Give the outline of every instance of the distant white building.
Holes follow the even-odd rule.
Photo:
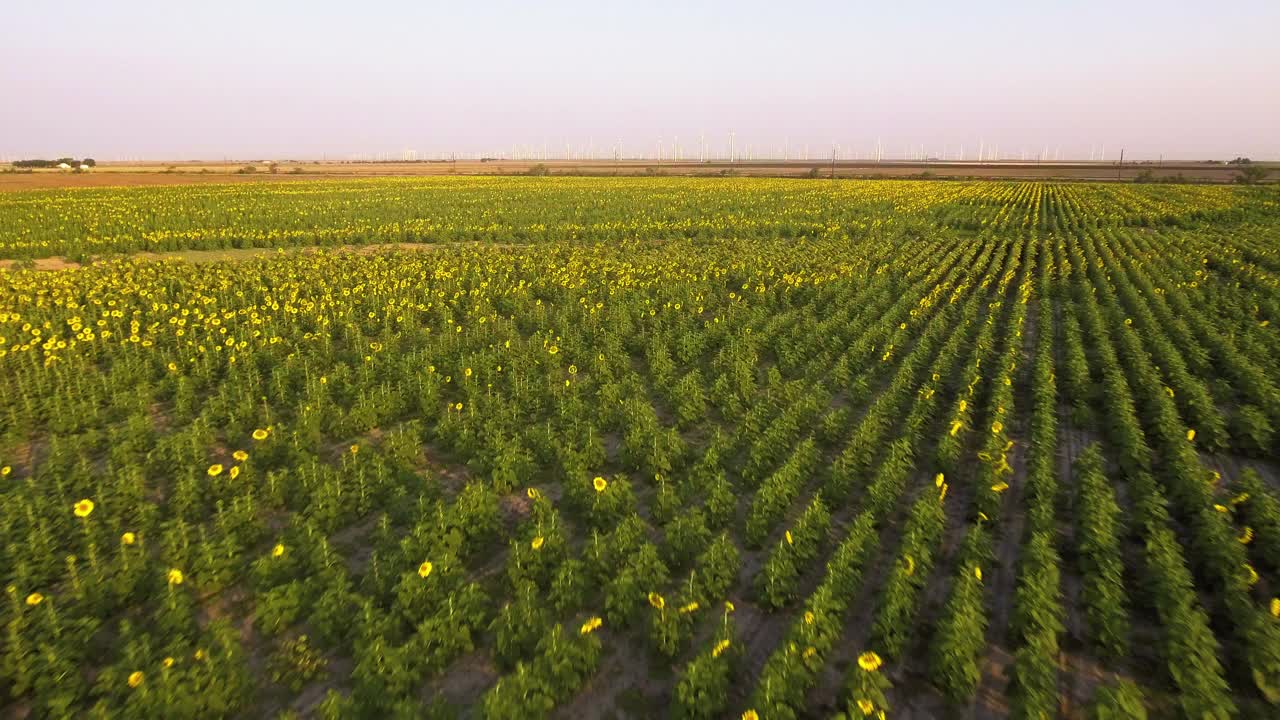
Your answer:
[[[67,163],[63,162],[58,164],[57,168],[62,171],[68,171],[72,169],[71,165]]]
[[[92,167],[89,165],[81,163],[79,167],[79,170],[84,171],[89,171]]]

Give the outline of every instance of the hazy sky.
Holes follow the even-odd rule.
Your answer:
[[[655,154],[660,137],[668,154],[677,136],[684,156],[696,155],[701,132],[716,155],[723,155],[732,129],[739,150],[763,154],[789,141],[791,150],[829,158],[833,142],[866,156],[880,137],[886,155],[901,156],[907,146],[934,155],[997,145],[1002,156],[1051,150],[1077,158],[1105,145],[1108,160],[1127,147],[1127,157],[1280,157],[1280,0],[1110,0],[755,2],[557,0],[510,2],[220,0],[215,2],[6,0],[0,38],[0,156],[92,155],[98,158],[345,157],[355,154],[511,153],[512,144],[563,156],[566,140],[579,152],[590,141],[602,156],[621,140],[626,155]]]

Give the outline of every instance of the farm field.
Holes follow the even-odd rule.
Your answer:
[[[795,160],[673,161],[669,158],[611,160],[579,159],[393,162],[286,161],[275,166],[248,162],[99,162],[92,172],[71,173],[49,170],[7,172],[0,166],[0,193],[36,189],[264,182],[346,178],[476,175],[522,175],[536,169],[555,175],[642,176],[657,174],[680,176],[732,175],[778,177],[801,177],[815,170],[825,179],[830,173],[842,178],[912,177],[924,173],[941,178],[1081,181],[1130,180],[1146,170],[1160,178],[1175,178],[1182,182],[1233,183],[1241,167],[1227,164],[1184,161],[1129,163],[1122,166],[1105,162],[1044,162],[1009,160],[998,162],[954,161],[905,161],[839,160],[833,169],[830,159]],[[1274,171],[1277,164],[1260,162],[1262,166]],[[248,165],[256,170],[252,173],[240,172]]]
[[[1109,717],[1264,718],[1280,712],[1280,197],[1275,187],[765,179],[438,177],[22,191],[0,195],[0,376],[0,717],[624,718]],[[58,271],[25,267],[57,257]]]

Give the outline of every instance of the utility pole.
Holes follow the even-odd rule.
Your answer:
[[[838,145],[833,145],[832,149],[832,153],[831,170],[830,179],[835,180],[836,163],[838,150]]]
[[[1125,150],[1123,147],[1120,154],[1119,162],[1117,168],[1117,180],[1121,179],[1124,157]]]

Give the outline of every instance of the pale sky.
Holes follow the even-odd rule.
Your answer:
[[[980,142],[1006,156],[1044,151],[1081,159],[1105,146],[1108,160],[1126,148],[1126,158],[1280,157],[1280,0],[1099,0],[994,2],[861,1],[707,2],[564,0],[505,2],[222,0],[218,2],[6,0],[0,31],[0,158],[62,155],[164,159],[341,158],[363,155],[511,153],[512,147],[563,156],[566,143],[607,157],[620,140],[625,155],[670,153],[677,137],[684,157],[696,156],[701,134],[716,156],[724,156],[731,130],[739,153],[776,155],[786,141],[791,153],[828,157],[835,142],[844,156],[871,153],[879,137],[887,157],[924,147],[928,155],[975,155]]]

